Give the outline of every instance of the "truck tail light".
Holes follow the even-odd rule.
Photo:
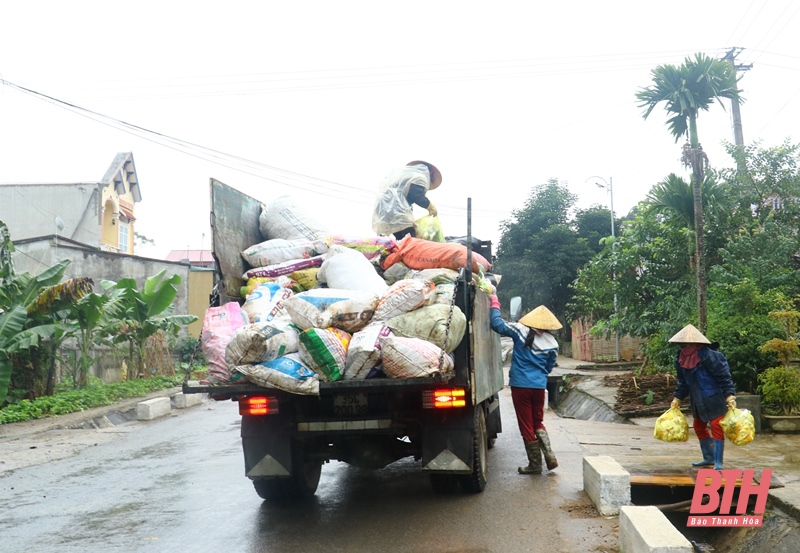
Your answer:
[[[257,416],[264,415],[271,415],[279,413],[278,399],[274,397],[254,396],[256,397],[248,397],[239,400],[239,415],[246,415]]]
[[[461,408],[466,406],[465,388],[453,388],[451,389],[445,389],[427,390],[422,393],[422,404],[423,408]]]

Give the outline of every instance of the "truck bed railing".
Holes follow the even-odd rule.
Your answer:
[[[398,379],[390,378],[346,380],[341,380],[333,382],[323,381],[319,383],[320,393],[345,392],[352,390],[375,392],[385,390],[393,390],[401,387],[405,390],[421,390],[436,386],[447,384],[452,375],[452,373],[443,378],[439,377],[425,377]],[[186,382],[183,386],[183,393],[207,393],[213,395],[228,395],[268,393],[289,393],[278,389],[259,386],[251,383],[236,383],[220,385],[199,385]]]

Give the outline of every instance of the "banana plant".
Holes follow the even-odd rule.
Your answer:
[[[55,367],[61,345],[69,338],[77,336],[82,355],[79,362],[69,364],[73,369],[73,381],[75,385],[85,384],[88,376],[88,368],[92,365],[88,361],[88,347],[84,347],[85,341],[81,324],[85,325],[85,317],[81,313],[87,309],[80,300],[92,293],[93,280],[86,277],[77,277],[44,289],[28,308],[29,326],[17,337],[20,342],[29,342],[30,347],[38,347],[43,354],[42,358],[47,364],[47,370],[45,395],[52,395],[55,384]]]
[[[43,328],[29,315],[29,310],[43,290],[60,282],[70,261],[64,260],[46,269],[40,274],[33,276],[28,273],[16,274],[11,255],[14,249],[7,226],[0,220],[0,407],[5,401],[13,370],[13,354],[39,345],[39,340],[48,334],[49,329]]]
[[[175,335],[181,327],[197,320],[195,315],[173,315],[173,302],[177,294],[177,286],[181,281],[180,276],[175,274],[165,279],[166,269],[157,274],[146,279],[142,290],[138,290],[136,281],[131,278],[122,279],[116,282],[103,280],[102,285],[111,297],[104,308],[108,321],[107,329],[113,335],[112,342],[117,343],[128,343],[131,351],[131,366],[127,377],[132,378],[144,375],[146,369],[144,365],[147,339],[161,330]]]

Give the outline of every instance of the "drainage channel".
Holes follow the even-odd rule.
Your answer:
[[[697,553],[760,553],[766,551],[770,553],[797,553],[800,549],[800,522],[783,511],[770,499],[760,527],[705,527],[689,526],[690,510],[695,480],[691,473],[680,473],[638,474],[634,472],[631,476],[631,503],[636,506],[656,506],[676,529],[688,539]],[[754,514],[755,498],[749,500],[745,516]],[[734,510],[737,504],[739,492],[737,484],[732,503]],[[722,515],[718,510],[704,516],[721,516],[727,518],[731,515]],[[771,488],[782,487],[780,482],[773,481]]]
[[[607,403],[576,386],[571,388],[565,393],[553,393],[548,385],[551,406],[560,417],[599,422],[607,422],[623,424],[632,424],[628,419],[616,413]]]

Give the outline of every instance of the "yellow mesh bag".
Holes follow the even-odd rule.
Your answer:
[[[415,227],[416,237],[419,238],[435,242],[444,243],[445,241],[443,230],[439,218],[435,216],[426,215],[415,221]]]
[[[729,409],[725,416],[720,423],[725,434],[731,442],[738,446],[743,446],[752,442],[755,436],[755,429],[754,418],[747,408],[742,410],[735,408]]]
[[[688,440],[689,434],[689,428],[687,419],[678,408],[670,408],[657,419],[654,430],[654,437],[659,440],[666,442],[684,442]]]

